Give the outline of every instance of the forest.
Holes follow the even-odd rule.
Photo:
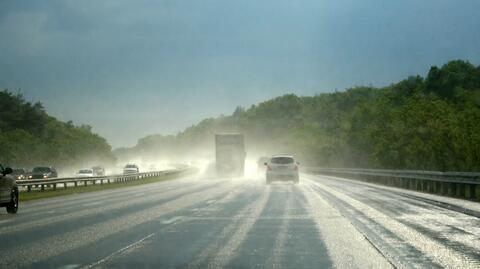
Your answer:
[[[215,133],[238,132],[245,135],[248,156],[254,158],[276,154],[293,154],[303,163],[310,166],[432,170],[445,171],[480,171],[480,67],[463,60],[454,60],[440,67],[432,66],[426,76],[412,76],[386,87],[358,86],[339,92],[323,93],[312,96],[285,95],[245,108],[237,107],[231,115],[205,119],[175,135],[152,135],[139,139],[136,147],[113,150],[104,138],[92,132],[92,128],[86,124],[77,126],[70,122],[62,122],[48,115],[41,103],[27,102],[21,94],[15,94],[7,90],[0,91],[0,163],[17,167],[30,167],[38,165],[54,165],[58,167],[101,165],[113,165],[116,159],[127,161],[140,157],[146,161],[162,159],[174,161],[184,161],[213,158],[214,149],[213,138]]]
[[[0,163],[8,166],[30,168],[34,166],[54,166],[61,169],[67,167],[97,165],[109,165],[116,161],[110,146],[105,139],[92,132],[92,128],[87,125],[76,126],[71,122],[62,122],[47,114],[41,103],[35,103],[27,102],[21,94],[15,94],[7,90],[1,90],[0,95],[0,142],[1,148]]]
[[[214,150],[213,137],[215,133],[228,132],[239,132],[245,135],[247,154],[251,157],[276,154],[293,154],[304,164],[309,166],[431,170],[446,171],[480,171],[480,67],[463,60],[453,60],[440,67],[432,66],[425,77],[419,76],[411,76],[401,81],[385,87],[359,86],[339,92],[323,93],[312,96],[297,96],[293,94],[284,95],[252,106],[248,108],[237,107],[231,115],[208,118],[175,135],[152,135],[140,139],[135,147],[118,149],[113,152],[119,157],[140,156],[146,158],[170,158],[174,157],[182,159],[211,158]]]

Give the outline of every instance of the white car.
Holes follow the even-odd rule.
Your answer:
[[[85,169],[81,169],[74,175],[77,177],[94,177],[95,175],[93,169],[87,168]]]
[[[139,169],[137,165],[133,164],[127,164],[124,168],[123,170],[123,174],[126,175],[135,174],[139,173]]]
[[[285,155],[278,155],[276,156],[272,156],[269,161],[265,163],[266,167],[267,167],[266,172],[266,183],[269,184],[273,181],[292,181],[296,184],[300,183],[299,182],[299,168],[298,170],[299,163],[295,161],[294,157]]]

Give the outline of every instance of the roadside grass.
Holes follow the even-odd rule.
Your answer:
[[[19,195],[19,202],[23,202],[28,201],[55,197],[81,193],[98,191],[112,189],[122,188],[153,183],[177,179],[190,175],[197,171],[193,169],[187,171],[176,174],[163,175],[144,179],[125,182],[112,183],[108,184],[109,183],[90,185],[84,186],[70,187],[66,188],[68,189],[58,188],[54,191],[53,189],[47,189],[43,191],[37,190],[33,190],[30,192],[22,191]]]

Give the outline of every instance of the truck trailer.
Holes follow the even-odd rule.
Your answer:
[[[246,155],[244,140],[244,135],[237,133],[225,133],[223,134],[216,134],[215,137],[216,166],[217,175],[222,176],[244,176],[245,159]]]

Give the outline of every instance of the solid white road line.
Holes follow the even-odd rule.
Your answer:
[[[329,204],[305,182],[301,185],[303,192],[308,204],[306,206],[311,213],[312,218],[316,225],[320,239],[324,242],[331,260],[335,268],[392,268],[390,262],[377,251],[354,226],[335,209]]]
[[[114,252],[108,256],[96,262],[86,266],[80,268],[85,269],[94,268],[99,266],[104,263],[115,258],[117,256],[132,248],[137,246],[149,238],[155,235],[155,233],[152,233],[141,239],[122,248]]]
[[[428,237],[373,208],[365,204],[329,187],[324,184],[309,179],[308,182],[315,185],[338,198],[339,199],[344,201],[387,229],[401,238],[407,243],[420,251],[437,263],[446,268],[480,268],[480,263],[470,259],[464,255],[441,244],[433,240]]]

